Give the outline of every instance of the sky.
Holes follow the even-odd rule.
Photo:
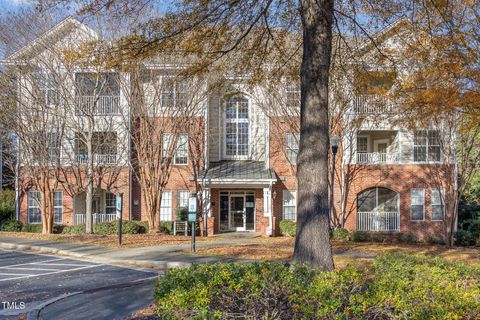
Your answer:
[[[2,13],[5,11],[9,11],[16,10],[22,6],[26,6],[31,5],[31,4],[29,0],[0,0],[0,13]]]

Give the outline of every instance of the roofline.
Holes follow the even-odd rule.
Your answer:
[[[29,49],[39,43],[44,40],[53,33],[70,23],[77,26],[84,31],[89,34],[95,37],[99,36],[97,32],[96,32],[85,24],[80,22],[72,16],[68,16],[62,20],[54,26],[48,30],[38,37],[30,41],[24,46],[15,52],[11,54],[2,61],[2,64],[11,65],[16,64],[15,60]]]

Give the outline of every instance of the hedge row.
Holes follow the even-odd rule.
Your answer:
[[[322,272],[302,266],[270,262],[259,262],[248,264],[221,263],[198,265],[182,269],[171,269],[156,282],[155,299],[158,316],[162,319],[232,319],[239,315],[244,319],[479,319],[480,312],[480,267],[448,262],[442,259],[396,254],[389,254],[375,259],[372,267],[359,269],[352,267],[332,272]]]

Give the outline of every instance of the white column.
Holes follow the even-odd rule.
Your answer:
[[[271,236],[273,232],[272,221],[273,221],[272,216],[272,199],[271,186],[267,188],[263,188],[264,212],[264,216],[269,218],[269,225],[267,231],[267,236]]]
[[[210,188],[204,188],[202,192],[204,194],[202,195],[203,201],[203,205],[202,203],[203,211],[203,215],[205,215],[205,214],[209,217],[211,217],[211,209]]]

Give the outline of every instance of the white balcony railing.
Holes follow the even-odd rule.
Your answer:
[[[394,104],[386,96],[382,95],[357,95],[354,99],[353,109],[354,113],[367,115],[370,114],[374,114],[379,115],[387,113],[388,114],[394,112]]]
[[[95,224],[103,222],[110,222],[116,220],[116,214],[97,213],[93,213],[93,224]],[[78,225],[79,224],[85,224],[86,222],[86,214],[75,214],[74,220],[74,224]]]
[[[400,212],[374,212],[357,212],[357,230],[360,231],[390,232],[393,231],[400,231]]]
[[[76,115],[115,115],[119,114],[119,108],[120,96],[81,96],[76,98]]]
[[[94,164],[101,165],[115,165],[117,162],[117,155],[115,154],[93,154],[93,160]],[[83,164],[87,164],[88,162],[88,156],[85,154],[81,154],[77,156],[78,163]]]
[[[382,153],[378,152],[368,153],[362,153],[358,152],[356,158],[356,163],[359,164],[368,164],[389,163],[398,163],[399,159],[398,154],[390,153]]]

